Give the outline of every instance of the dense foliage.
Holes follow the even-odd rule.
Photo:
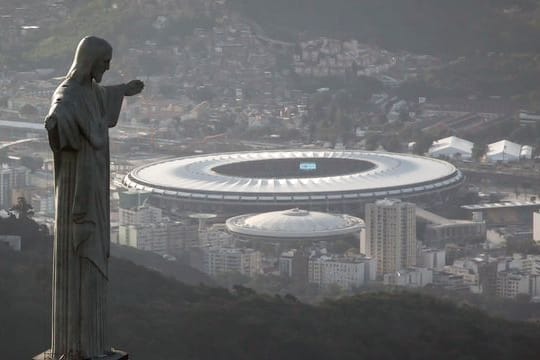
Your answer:
[[[361,295],[323,303],[315,306],[301,303],[291,296],[258,295],[249,289],[237,286],[233,291],[203,286],[189,286],[123,260],[113,258],[110,269],[111,342],[115,347],[128,350],[134,359],[329,359],[356,359],[360,357],[368,359],[505,359],[509,358],[536,359],[540,349],[537,339],[540,335],[540,327],[531,324],[515,323],[489,317],[477,310],[467,307],[459,307],[431,297],[406,293],[387,294],[379,293]],[[50,300],[50,248],[44,255],[43,250],[31,249],[17,253],[4,247],[0,247],[0,331],[0,346],[6,359],[28,358],[46,348],[49,342]]]

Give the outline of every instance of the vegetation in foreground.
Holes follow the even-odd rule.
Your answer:
[[[356,359],[360,356],[367,359],[506,359],[510,358],[535,359],[540,351],[540,327],[533,324],[512,322],[487,316],[479,310],[466,306],[459,306],[428,296],[409,293],[371,293],[310,305],[302,303],[292,296],[260,295],[249,289],[237,285],[232,291],[204,286],[189,286],[124,260],[113,258],[110,267],[110,314],[111,342],[115,347],[128,350],[134,359],[329,359]],[[48,348],[50,336],[50,248],[37,246],[18,253],[2,246],[0,250],[0,299],[1,345],[4,359],[28,358]]]

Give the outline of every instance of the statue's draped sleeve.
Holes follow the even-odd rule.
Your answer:
[[[85,104],[78,104],[68,99],[63,98],[63,96],[69,96],[69,91],[65,94],[61,93],[56,93],[53,99],[53,103],[45,121],[45,125],[48,132],[50,145],[53,151],[72,150],[78,151],[80,147],[80,136],[83,135],[92,146],[97,149],[103,147],[106,142],[101,132],[95,127],[99,125],[92,121],[89,121],[82,116],[78,107]],[[103,118],[107,127],[113,127],[117,124],[121,109],[126,85],[102,86],[97,85],[95,90],[100,109],[100,114]]]
[[[125,85],[121,85],[105,86],[99,88],[100,97],[104,100],[102,100],[105,110],[105,116],[108,127],[113,127],[117,124],[124,96],[125,90]]]

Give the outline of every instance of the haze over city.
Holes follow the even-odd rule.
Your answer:
[[[241,0],[1,0],[0,7],[0,311],[2,359],[358,359],[537,359],[540,355],[540,90],[539,38],[540,0],[463,1]]]

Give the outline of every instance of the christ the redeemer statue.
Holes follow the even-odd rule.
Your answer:
[[[52,348],[41,357],[55,360],[125,358],[114,355],[107,341],[107,304],[108,263],[110,244],[109,183],[109,141],[108,130],[116,125],[124,96],[136,95],[142,91],[144,84],[138,80],[133,80],[126,84],[107,86],[99,85],[112,57],[112,48],[105,40],[95,37],[86,37],[79,42],[73,63],[65,79],[55,91],[49,113],[45,120],[50,146],[54,154],[56,211],[53,269],[52,331]]]

